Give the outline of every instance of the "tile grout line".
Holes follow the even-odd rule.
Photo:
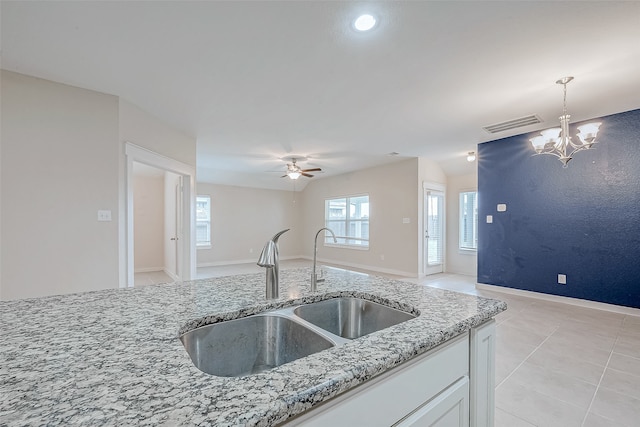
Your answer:
[[[584,427],[585,424],[594,402],[604,377],[607,370],[615,348],[618,342],[620,335],[620,329],[617,334],[616,339],[611,349],[607,362],[601,375],[593,395],[582,422],[581,427]]]
[[[508,411],[503,408],[496,408],[494,409],[498,409],[512,416],[513,417],[518,419],[533,427],[538,427],[537,425],[533,423],[528,420],[521,417],[517,415],[512,413],[513,412]]]
[[[557,325],[554,330],[533,350],[524,359],[513,369],[511,373],[506,377],[495,387],[496,389],[509,379],[535,352],[559,329]]]

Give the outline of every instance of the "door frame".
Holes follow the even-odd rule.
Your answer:
[[[183,187],[182,220],[183,239],[180,245],[182,260],[179,271],[183,272],[181,280],[190,280],[196,277],[195,213],[195,168],[179,161],[162,155],[127,141],[125,141],[125,155],[126,159],[125,174],[126,196],[125,204],[126,208],[125,221],[125,261],[126,281],[120,283],[120,287],[134,287],[134,244],[133,179],[133,162],[141,163],[174,173],[182,176]]]
[[[427,196],[430,191],[442,193],[443,197],[442,216],[442,272],[445,272],[446,262],[446,243],[447,239],[446,220],[446,187],[444,184],[433,182],[425,182],[423,184],[422,200],[423,208],[422,212],[423,212],[421,236],[422,254],[422,269],[421,269],[423,276],[427,276],[428,264],[427,260],[428,254],[428,249],[426,239],[426,233],[428,229],[427,223],[428,219],[428,213]]]

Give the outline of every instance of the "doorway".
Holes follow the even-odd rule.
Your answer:
[[[183,237],[182,210],[182,177],[174,173],[137,162],[133,162],[134,254],[134,280],[135,286],[179,281],[181,277],[180,267],[182,254],[178,244]]]
[[[195,171],[193,167],[127,142],[125,146],[126,164],[126,239],[126,258],[125,262],[126,280],[121,283],[121,287],[133,287],[135,282],[135,252],[134,177],[134,165],[139,164],[161,170],[163,177],[164,208],[158,213],[163,216],[162,246],[164,270],[173,280],[189,280],[196,277],[195,234]]]
[[[424,274],[427,275],[442,273],[444,269],[445,237],[445,198],[444,187],[438,184],[430,184],[424,186],[424,224],[423,255],[424,253],[423,268]]]

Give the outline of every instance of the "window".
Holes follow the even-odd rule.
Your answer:
[[[196,201],[196,245],[199,247],[211,247],[211,200],[209,196],[197,196]]]
[[[364,249],[368,249],[369,243],[369,196],[365,195],[325,200],[325,226],[333,231],[336,237],[337,243],[334,243],[333,239],[329,233],[325,233],[325,244],[345,246],[351,246]]]
[[[477,197],[477,192],[473,191],[474,192],[460,192],[460,208],[459,231],[459,248],[463,250],[477,250],[478,236],[477,228],[478,220]]]

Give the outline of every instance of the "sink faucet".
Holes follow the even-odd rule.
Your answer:
[[[313,292],[317,291],[317,283],[326,280],[322,276],[318,278],[316,271],[316,265],[317,245],[317,241],[319,233],[324,230],[328,231],[332,235],[334,243],[338,243],[337,242],[334,232],[330,229],[325,227],[318,230],[315,236],[314,244],[313,257],[313,268],[311,280],[311,291]]]
[[[277,299],[279,296],[279,276],[278,278],[279,269],[278,238],[290,229],[286,229],[275,234],[265,245],[257,263],[261,267],[266,267],[266,299]]]

